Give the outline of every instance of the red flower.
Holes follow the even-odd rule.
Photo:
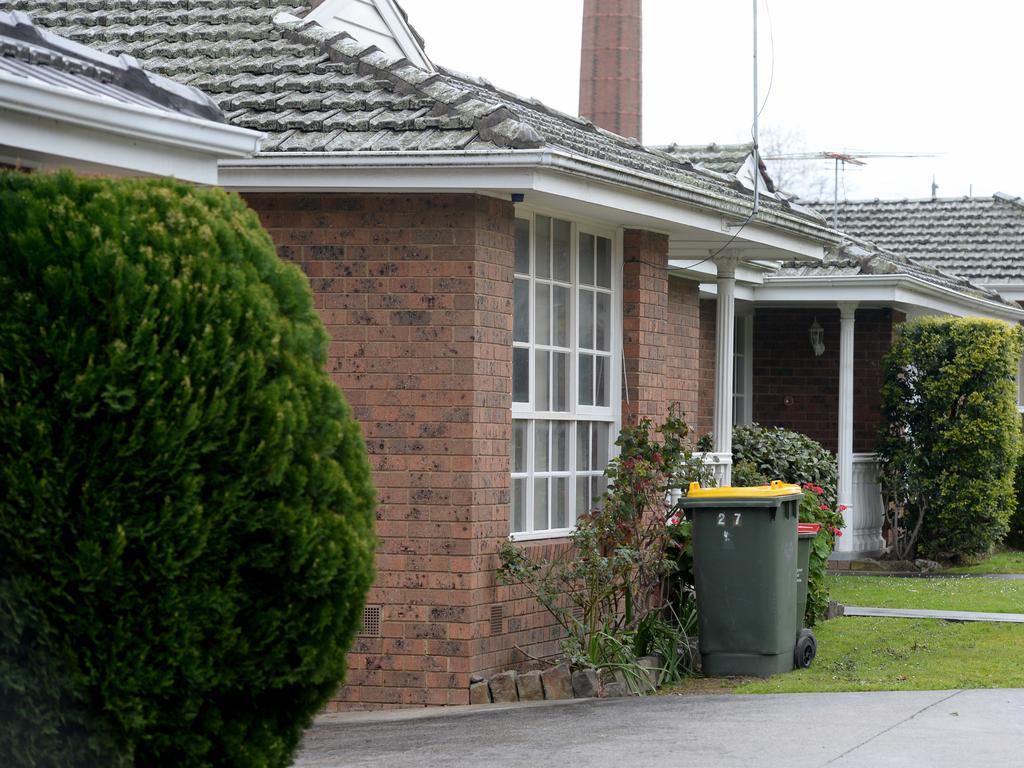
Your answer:
[[[843,504],[839,504],[839,511],[841,512],[845,511],[849,509],[848,505]]]
[[[830,529],[835,536],[840,538],[843,534],[841,530],[835,527],[831,527]]]
[[[829,506],[826,504],[821,504],[820,506],[820,510],[824,511],[828,511],[829,510]]]

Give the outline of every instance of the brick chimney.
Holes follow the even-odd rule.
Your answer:
[[[605,129],[623,136],[641,139],[642,77],[642,0],[584,0],[580,85],[579,114]]]

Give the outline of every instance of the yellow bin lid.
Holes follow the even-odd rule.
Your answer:
[[[770,485],[756,486],[741,486],[737,487],[731,486],[711,488],[701,488],[699,482],[692,482],[689,487],[688,498],[724,498],[772,498],[803,493],[801,487],[796,484],[785,483],[780,480],[772,480]]]

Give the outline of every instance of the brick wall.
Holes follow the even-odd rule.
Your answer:
[[[753,420],[765,426],[780,426],[806,434],[833,451],[837,449],[840,315],[838,309],[760,309],[755,313],[753,352]],[[885,309],[861,309],[856,312],[854,331],[854,452],[873,452],[881,422],[880,408],[881,358],[892,343],[893,313]],[[821,357],[815,357],[809,341],[808,330],[816,317],[824,331],[825,351]]]
[[[668,297],[666,343],[666,396],[670,402],[678,402],[688,422],[694,427],[698,410],[700,318],[699,313],[699,283],[673,277],[668,279]],[[695,439],[698,433],[690,435]]]
[[[508,534],[512,288],[512,206],[508,202],[472,195],[250,195],[246,199],[259,213],[283,258],[297,262],[309,277],[318,309],[331,336],[328,368],[362,425],[379,493],[377,579],[367,604],[381,606],[381,637],[359,637],[350,656],[349,684],[338,696],[344,705],[467,704],[468,676],[497,645],[489,636],[490,608],[498,600],[494,579],[497,543]]]
[[[624,263],[623,278],[623,352],[625,376],[622,409],[622,424],[635,424],[645,416],[657,423],[666,415],[668,400],[665,389],[668,368],[667,359],[668,307],[667,236],[641,230],[627,230],[624,235],[623,248]]]
[[[715,340],[717,320],[716,314],[717,308],[716,300],[707,299],[699,301],[699,399],[696,424],[696,435],[701,436],[711,433],[713,428],[715,383],[714,379],[715,371],[716,345]]]

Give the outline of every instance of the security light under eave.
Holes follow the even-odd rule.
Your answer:
[[[809,330],[809,336],[812,348],[816,357],[820,357],[825,352],[824,337],[824,330],[815,317],[812,325]]]

